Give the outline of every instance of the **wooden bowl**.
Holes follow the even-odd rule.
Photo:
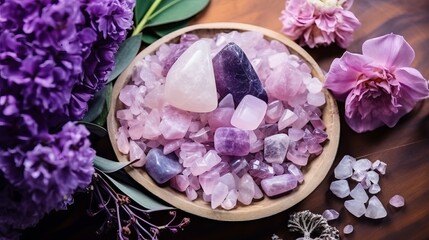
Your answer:
[[[194,201],[189,201],[184,193],[181,193],[167,186],[160,186],[154,182],[142,168],[127,167],[126,170],[130,176],[149,191],[161,199],[175,207],[192,214],[211,219],[226,221],[241,221],[258,219],[273,215],[289,208],[293,206],[305,198],[320,184],[327,174],[334,160],[337,150],[339,142],[340,124],[338,111],[336,103],[328,91],[325,90],[326,102],[323,111],[323,120],[326,126],[326,130],[329,139],[324,144],[324,149],[321,155],[310,161],[308,165],[303,169],[305,179],[303,183],[297,187],[294,191],[275,198],[270,198],[266,196],[261,200],[255,201],[250,205],[246,206],[238,204],[233,210],[212,209],[209,203],[203,201],[200,197]],[[268,29],[251,25],[236,23],[211,23],[205,24],[195,25],[183,28],[165,36],[146,48],[136,56],[133,61],[119,77],[113,89],[112,98],[107,125],[110,139],[117,157],[121,161],[128,161],[128,156],[121,153],[118,149],[115,136],[118,128],[118,122],[115,116],[117,110],[122,109],[123,105],[118,99],[119,92],[130,80],[136,62],[153,53],[164,43],[177,42],[182,34],[187,33],[193,33],[201,37],[212,37],[218,33],[222,32],[241,31],[255,31],[263,33],[265,38],[268,40],[276,39],[286,45],[290,51],[304,59],[311,68],[314,76],[324,82],[324,76],[320,68],[311,56],[303,49],[295,43],[281,34]]]

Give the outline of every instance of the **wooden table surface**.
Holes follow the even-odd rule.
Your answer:
[[[353,217],[343,206],[343,200],[337,198],[329,190],[329,184],[334,179],[332,167],[325,179],[315,191],[304,200],[288,210],[267,218],[243,222],[221,222],[202,218],[178,211],[179,216],[191,218],[191,224],[174,236],[166,232],[161,234],[160,239],[270,239],[274,233],[283,239],[295,239],[298,235],[291,234],[286,227],[290,213],[307,209],[315,213],[322,213],[325,209],[332,208],[340,212],[340,218],[330,223],[341,231],[346,224],[353,224],[355,231],[350,235],[344,236],[341,232],[341,239],[429,239],[429,100],[425,100],[406,116],[392,129],[384,127],[368,133],[360,134],[354,133],[341,119],[341,135],[339,147],[334,165],[346,154],[359,158],[366,157],[372,160],[380,159],[388,164],[387,173],[380,181],[382,191],[377,195],[386,207],[389,216],[380,220]],[[391,0],[357,0],[351,9],[362,23],[362,27],[355,32],[354,41],[347,51],[360,53],[362,44],[366,39],[392,33],[403,35],[415,50],[416,56],[412,66],[418,69],[427,80],[429,76],[429,0],[411,0],[407,1]],[[284,6],[284,0],[212,0],[207,9],[196,17],[192,23],[201,23],[225,21],[248,23],[280,31],[281,25],[278,18]],[[48,216],[36,227],[25,232],[23,239],[116,239],[114,233],[98,236],[94,234],[100,224],[99,220],[87,217],[85,211],[88,206],[88,198],[84,195],[77,195],[75,204],[67,211],[55,213]],[[324,70],[328,70],[333,59],[341,56],[344,50],[334,46],[315,49],[307,49]],[[394,209],[386,204],[395,193],[404,196],[407,205],[400,209]],[[341,118],[344,113],[344,105],[339,103]],[[106,148],[110,144],[105,141]]]

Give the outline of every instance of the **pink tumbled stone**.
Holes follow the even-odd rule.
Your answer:
[[[265,83],[266,90],[268,94],[280,100],[287,101],[294,98],[300,90],[304,87],[303,82],[303,73],[289,63],[285,63],[280,67],[276,68],[269,76]]]
[[[196,142],[185,142],[180,146],[181,154],[183,153],[181,152],[186,153],[192,155],[196,153],[200,153],[201,156],[205,154],[206,154],[207,151],[204,145],[200,143]],[[182,158],[182,155],[181,156]]]
[[[221,160],[220,156],[218,155],[216,151],[212,150],[210,150],[201,158],[196,159],[192,165],[191,166],[191,173],[196,176],[197,176],[207,171],[208,171],[220,162]]]
[[[294,175],[290,174],[282,174],[284,175],[279,175],[264,179],[261,182],[261,186],[266,195],[271,197],[272,196],[278,195],[292,190],[296,188],[298,183],[296,178]]]
[[[284,110],[282,102],[278,100],[276,100],[274,101],[269,103],[267,107],[267,113],[266,111],[265,121],[268,123],[274,123],[278,122],[278,121],[282,115]]]
[[[219,102],[218,107],[219,108],[235,108],[235,106],[232,94],[228,94]]]
[[[307,112],[300,106],[296,106],[294,109],[294,113],[295,113],[297,117],[296,121],[293,122],[292,127],[297,128],[303,128],[309,121],[309,116]]]
[[[307,100],[308,104],[319,107],[325,104],[326,102],[325,97],[323,92],[319,92],[315,93],[308,93],[307,98]]]
[[[177,190],[181,192],[184,192],[189,186],[189,181],[188,177],[182,174],[179,174],[177,175],[171,179],[170,180],[170,186]]]
[[[127,131],[125,127],[119,127],[118,131],[116,135],[117,144],[118,148],[119,151],[124,154],[128,154],[130,150],[130,145],[128,139],[128,135]]]
[[[208,113],[207,114],[208,124],[213,131],[220,127],[232,127],[231,123],[231,119],[234,113],[234,109],[232,108],[218,108],[213,111]]]
[[[121,90],[119,96],[119,100],[127,106],[132,106],[133,103],[135,98],[135,93],[138,92],[138,86],[132,85],[125,85]]]
[[[238,185],[238,193],[239,193],[238,197],[238,201],[245,205],[249,205],[254,197],[255,191],[254,184],[255,184],[253,179],[250,175],[246,173],[241,177],[239,182]]]
[[[159,125],[159,129],[165,139],[178,139],[183,138],[186,134],[188,130],[192,120],[192,116],[184,111],[179,110],[172,107],[164,108],[162,119]]]
[[[154,109],[149,114],[146,119],[145,125],[143,129],[142,137],[146,139],[156,139],[159,135],[160,137],[161,133],[159,129],[160,119],[160,114],[158,110]]]
[[[221,207],[226,210],[230,210],[234,208],[235,207],[237,203],[238,195],[239,195],[237,190],[236,189],[232,189],[230,190],[229,190],[228,194],[223,202],[222,201]]]
[[[267,104],[262,100],[258,98],[251,95],[245,95],[241,101],[238,105],[233,114],[231,120],[231,124],[236,127],[245,130],[255,130],[261,123],[264,118],[267,108]]]
[[[219,180],[221,182],[228,186],[228,188],[229,190],[234,189],[236,189],[236,184],[235,179],[232,173],[227,173],[223,175],[222,175]]]
[[[195,189],[194,189],[190,187],[189,187],[187,188],[186,188],[185,192],[187,197],[190,201],[194,201],[196,198],[197,200],[198,194]]]
[[[129,130],[128,131],[129,135],[132,140],[139,140],[142,136],[144,131],[144,127],[143,122],[134,122],[133,124],[129,126]]]
[[[131,120],[133,119],[133,115],[129,109],[122,109],[124,110],[119,110],[117,111],[116,116],[118,119],[127,120]]]
[[[262,191],[258,185],[257,186],[256,182],[254,182],[254,188],[255,192],[254,195],[254,199],[259,199],[263,198],[264,195]]]
[[[222,203],[226,198],[228,194],[229,190],[228,191],[228,186],[224,184],[221,182],[217,182],[217,183],[214,187],[211,196],[211,208],[214,209],[215,209],[221,205]]]
[[[130,154],[129,152],[130,157],[130,161],[133,161],[139,159],[143,156],[144,153],[140,146],[134,141],[131,140],[129,144],[130,148]]]
[[[163,152],[166,155],[175,151],[180,148],[180,147],[185,141],[185,139],[176,139],[178,140],[173,140],[169,141],[164,145]]]
[[[298,145],[293,142],[292,142],[290,146],[286,155],[286,158],[295,164],[299,166],[303,166],[307,165],[310,154],[307,152],[300,151],[298,148]]]
[[[202,128],[196,132],[189,135],[189,138],[195,141],[196,142],[201,143],[205,143],[211,141],[213,141],[213,133],[209,127],[204,127],[206,128]]]
[[[198,176],[199,182],[205,194],[212,194],[213,190],[213,189],[217,183],[218,183],[220,178],[220,174],[218,172],[212,171],[210,171]]]
[[[296,177],[298,182],[301,183],[304,181],[304,176],[301,170],[294,164],[290,163],[287,168],[288,172],[295,176]]]
[[[288,109],[285,109],[281,117],[278,122],[278,130],[280,131],[284,129],[292,124],[296,121],[298,120],[298,116],[295,113]]]
[[[304,130],[296,128],[289,128],[288,130],[288,134],[290,141],[297,141],[303,138],[304,136]]]
[[[145,106],[146,106],[152,109],[156,109],[160,110],[166,103],[164,97],[164,85],[161,85],[149,91],[146,95],[144,99]]]
[[[394,207],[399,208],[404,206],[405,204],[405,202],[404,197],[403,197],[400,195],[395,195],[389,200],[389,204],[393,206]]]

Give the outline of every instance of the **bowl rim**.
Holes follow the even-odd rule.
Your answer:
[[[304,167],[304,182],[297,187],[293,192],[273,198],[265,197],[261,200],[253,201],[249,206],[243,206],[239,203],[233,210],[216,209],[212,209],[209,203],[203,201],[200,196],[194,201],[188,200],[185,194],[177,191],[168,186],[160,186],[150,178],[144,170],[130,166],[125,168],[126,172],[135,180],[147,190],[160,199],[183,211],[202,217],[215,220],[226,221],[242,221],[253,220],[271,216],[288,209],[304,199],[314,191],[325,178],[335,159],[339,144],[340,130],[340,123],[338,110],[336,101],[328,91],[324,89],[326,103],[323,110],[323,114],[322,118],[325,124],[328,136],[328,140],[324,143],[323,152]],[[212,31],[219,34],[222,29],[226,32],[237,31],[243,32],[248,31],[256,31],[262,33],[266,39],[274,39],[282,43],[293,53],[298,55],[309,64],[312,70],[312,74],[323,82],[325,81],[324,74],[314,59],[306,51],[293,41],[281,34],[272,30],[266,28],[248,24],[229,22],[218,22],[214,23],[197,24],[182,28],[171,33],[161,38],[145,48],[136,56],[130,64],[118,78],[115,83],[112,92],[112,98],[107,119],[107,125],[109,138],[116,156],[119,161],[128,161],[128,156],[119,152],[116,142],[116,134],[118,127],[118,122],[115,116],[118,108],[121,104],[117,101],[121,89],[129,82],[137,62],[141,60],[145,56],[154,52],[163,44],[178,38],[185,33],[204,31]]]

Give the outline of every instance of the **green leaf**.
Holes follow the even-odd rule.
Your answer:
[[[161,25],[169,23],[176,22],[187,19],[195,15],[205,8],[208,4],[210,0],[163,0],[157,8],[155,12],[149,17],[149,21],[146,25],[146,27]]]
[[[112,173],[120,170],[129,165],[133,163],[134,162],[120,162],[107,159],[99,156],[95,156],[93,163],[96,168],[105,173]]]
[[[156,210],[164,210],[175,209],[173,208],[160,203],[151,197],[148,196],[141,191],[135,188],[120,182],[107,175],[106,173],[101,172],[104,176],[108,178],[116,187],[126,195],[136,202],[138,204],[147,209]]]
[[[103,137],[107,135],[108,134],[107,130],[103,127],[94,123],[82,121],[78,121],[79,124],[83,124],[91,133],[95,134],[100,137]]]
[[[109,111],[111,100],[113,85],[111,81],[105,88],[106,88],[105,104],[104,104],[101,112],[98,116],[93,122],[98,125],[102,126],[106,123],[107,117]]]
[[[153,32],[155,32],[158,36],[162,37],[172,32],[187,26],[189,19],[187,19],[182,21],[166,24],[157,26],[153,28]]]
[[[109,77],[107,83],[111,82],[113,80],[123,72],[125,68],[129,65],[137,54],[140,48],[141,44],[141,34],[138,34],[127,39],[121,44],[118,51],[115,56],[115,66]]]
[[[136,0],[136,2],[134,10],[134,17],[135,25],[137,25],[143,17],[144,15],[150,7],[153,4],[154,0]]]
[[[146,29],[143,33],[141,40],[145,43],[147,44],[151,44],[160,38],[159,37],[159,36],[152,31],[148,31]]]
[[[93,99],[89,102],[89,109],[82,120],[86,122],[91,122],[95,120],[101,113],[103,109],[105,101],[106,101],[107,87],[104,87],[95,94]]]

